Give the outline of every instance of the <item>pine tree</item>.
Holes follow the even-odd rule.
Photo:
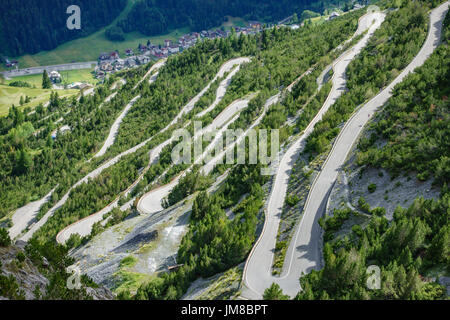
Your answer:
[[[32,160],[30,156],[26,150],[23,149],[19,151],[17,162],[16,173],[20,174],[25,173],[26,173],[31,166],[32,164]]]
[[[272,285],[264,291],[263,299],[266,300],[287,300],[290,298],[286,295],[284,295],[282,290],[278,284],[274,283],[272,283]]]
[[[51,89],[52,85],[51,81],[46,70],[44,70],[42,81],[42,88],[45,89]]]
[[[47,147],[51,148],[53,145],[53,139],[51,135],[48,135],[46,143]]]

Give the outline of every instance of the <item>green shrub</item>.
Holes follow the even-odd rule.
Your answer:
[[[30,88],[31,86],[30,84],[24,81],[14,81],[9,84],[9,86],[16,87],[26,87]]]
[[[17,260],[21,263],[25,261],[25,256],[23,252],[19,252],[16,256]]]
[[[11,240],[8,233],[6,229],[2,228],[0,228],[0,246],[5,247],[9,246],[11,244]]]
[[[358,237],[361,237],[363,234],[363,230],[361,226],[356,224],[357,225],[352,226],[352,230],[354,234],[355,233]]]
[[[368,186],[368,191],[371,193],[375,192],[376,188],[377,188],[376,184],[373,183]]]
[[[297,195],[292,195],[294,196],[287,196],[286,199],[286,203],[291,207],[295,206],[300,200]]]
[[[365,200],[363,197],[360,197],[358,200],[358,204],[361,210],[363,210],[365,212],[370,213],[370,206]]]

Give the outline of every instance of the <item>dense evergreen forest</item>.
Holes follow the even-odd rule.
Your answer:
[[[31,54],[46,50],[50,50],[65,42],[78,38],[86,36],[111,23],[122,11],[125,7],[127,0],[103,0],[99,1],[85,0],[53,0],[49,1],[31,0],[3,0],[1,3],[0,18],[0,55],[15,56],[22,55],[26,53]],[[81,30],[69,30],[66,25],[66,21],[70,15],[65,12],[70,5],[79,5],[81,12]]]
[[[124,32],[139,31],[146,35],[153,35],[163,33],[173,28],[189,26],[193,31],[198,31],[211,28],[221,24],[226,15],[243,17],[250,20],[259,20],[275,22],[289,16],[295,12],[301,13],[305,8],[311,8],[311,4],[316,3],[315,10],[323,11],[325,3],[330,1],[304,0],[249,0],[245,1],[229,0],[214,1],[202,0],[141,0],[136,3],[127,17],[119,22],[118,25]]]

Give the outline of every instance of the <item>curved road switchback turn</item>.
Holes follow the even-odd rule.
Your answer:
[[[167,60],[168,59],[162,59],[158,61],[147,71],[147,72],[144,76],[133,88],[133,90],[135,90],[154,70],[157,70],[163,67],[165,64]]]
[[[392,95],[392,89],[417,67],[421,66],[439,44],[443,19],[448,9],[449,2],[446,2],[431,12],[428,36],[422,48],[412,61],[391,84],[357,111],[344,126],[336,140],[330,153],[319,174],[313,183],[305,205],[302,219],[294,238],[289,247],[286,256],[285,264],[287,268],[283,273],[282,277],[284,281],[282,288],[292,296],[296,293],[290,289],[293,281],[297,282],[301,275],[320,267],[322,258],[319,244],[321,243],[321,232],[317,219],[322,215],[332,186],[337,177],[338,172],[344,163],[350,151],[366,124],[377,110],[383,106]]]
[[[263,231],[249,256],[244,270],[243,279],[244,287],[242,297],[252,299],[261,299],[265,289],[275,282],[279,284],[285,293],[293,297],[300,289],[299,280],[295,267],[284,270],[281,277],[272,276],[272,266],[279,224],[291,170],[306,142],[306,139],[313,130],[315,125],[342,94],[345,90],[345,71],[348,65],[367,43],[369,39],[384,20],[385,16],[382,12],[368,13],[360,19],[357,32],[362,33],[365,27],[369,29],[367,33],[356,45],[345,52],[334,62],[333,67],[332,87],[327,99],[319,111],[302,134],[289,148],[283,156],[279,165],[268,201],[268,206],[266,210],[266,216]],[[307,265],[308,269],[312,265]]]
[[[216,133],[214,138],[205,149],[201,156],[195,160],[194,164],[197,164],[204,160],[217,143],[218,140],[221,139],[223,134],[230,124],[234,122],[238,117],[241,110],[247,107],[249,99],[244,100],[238,100],[229,105],[223,112],[218,115],[210,125],[206,127],[199,133],[194,136],[194,139],[199,136],[220,128]],[[138,211],[145,214],[155,213],[163,210],[162,204],[162,200],[167,197],[183,176],[192,169],[192,165],[167,184],[150,191],[142,196],[137,205]],[[168,140],[172,141],[172,138]]]
[[[138,95],[131,100],[114,122],[112,126],[111,127],[108,137],[106,138],[105,142],[100,150],[92,158],[96,158],[104,155],[109,148],[113,145],[121,124],[121,123],[131,108],[134,104],[140,97],[142,96]]]

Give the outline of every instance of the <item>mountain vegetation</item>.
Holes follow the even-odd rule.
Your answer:
[[[219,26],[226,16],[239,16],[249,20],[277,21],[285,18],[295,12],[301,13],[304,8],[311,8],[312,4],[316,3],[316,10],[323,11],[326,2],[320,2],[313,0],[302,0],[298,1],[286,0],[265,0],[261,1],[255,0],[240,1],[232,0],[216,1],[194,0],[170,1],[156,0],[141,0],[136,3],[125,19],[119,21],[117,25],[125,32],[138,31],[145,35],[149,36],[164,33],[171,29],[188,26],[193,31],[199,31]]]
[[[233,0],[214,1],[202,0],[140,0],[129,2],[132,0],[104,0],[100,1],[78,0],[54,0],[46,3],[36,0],[28,0],[26,6],[21,5],[17,0],[4,0],[0,13],[0,56],[18,56],[51,50],[68,41],[88,36],[104,27],[109,26],[105,32],[106,38],[112,41],[124,41],[124,33],[137,31],[146,36],[160,35],[177,28],[187,27],[194,32],[220,26],[227,16],[234,16],[252,20],[260,20],[268,22],[276,22],[297,12],[299,16],[306,8],[322,13],[328,7],[341,5],[343,1],[331,0],[320,1],[316,0],[266,0],[262,1],[250,0],[244,2]],[[80,7],[81,15],[81,29],[69,30],[65,24],[70,15],[65,12],[70,5],[76,5]],[[115,24],[111,23],[120,16],[122,17]]]
[[[113,295],[109,290],[100,287],[85,275],[81,275],[79,279],[79,287],[74,287],[78,284],[70,272],[67,272],[67,268],[74,263],[74,259],[68,257],[67,252],[67,248],[54,244],[38,245],[36,241],[32,240],[28,244],[22,243],[12,245],[10,239],[3,241],[8,235],[5,229],[0,228],[0,295],[3,299],[18,300],[30,299],[41,300],[81,300],[104,299],[112,299]],[[69,288],[67,283],[72,283],[74,288]]]

